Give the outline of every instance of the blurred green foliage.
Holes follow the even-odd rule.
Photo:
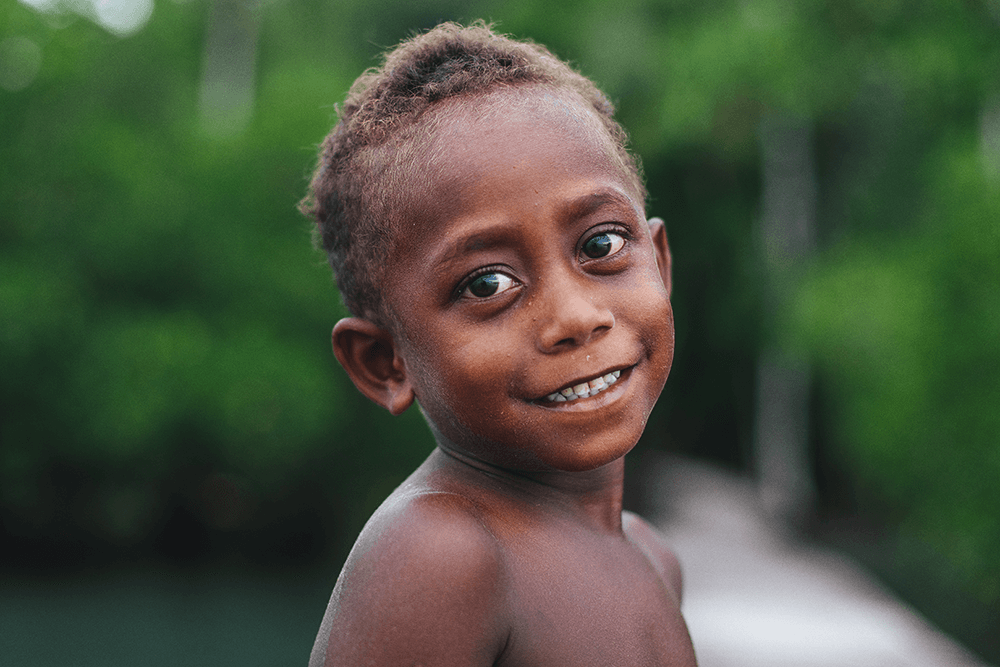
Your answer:
[[[837,244],[811,274],[796,304],[795,315],[802,337],[815,354],[832,393],[832,429],[854,471],[903,511],[902,524],[908,536],[923,541],[944,556],[952,575],[983,600],[1000,600],[1000,486],[1000,356],[1000,178],[986,170],[975,137],[955,133],[927,157],[918,213],[906,231],[891,234],[859,233]]]
[[[415,411],[393,420],[362,400],[337,367],[327,344],[331,324],[343,314],[323,260],[310,246],[308,225],[293,208],[305,189],[318,143],[336,118],[333,106],[382,49],[441,20],[495,19],[503,31],[542,42],[593,78],[615,101],[644,163],[651,193],[650,212],[666,218],[674,251],[678,348],[673,375],[647,433],[649,443],[746,467],[750,459],[755,361],[764,345],[798,349],[815,361],[822,463],[839,469],[864,501],[852,511],[888,512],[905,537],[935,552],[956,584],[990,605],[1000,601],[1000,411],[1000,4],[996,0],[936,1],[623,0],[613,5],[590,1],[262,2],[160,0],[147,26],[121,37],[97,25],[86,1],[51,5],[44,11],[3,0],[0,10],[0,235],[0,515],[20,557],[49,558],[59,544],[106,558],[196,542],[186,554],[209,552],[217,539],[256,559],[344,551],[373,507],[429,450],[432,441]],[[765,269],[756,229],[761,207],[760,124],[769,114],[795,117],[811,129],[817,181],[818,253],[794,297],[774,312],[764,306]],[[204,110],[211,17],[228,7],[249,41],[252,102],[246,126]],[[31,74],[33,50],[42,54],[36,76]]]

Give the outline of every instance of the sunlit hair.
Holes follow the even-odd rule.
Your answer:
[[[638,195],[645,201],[646,194],[637,160],[626,149],[626,134],[613,118],[614,107],[592,82],[569,67],[540,45],[518,41],[494,33],[489,25],[479,22],[467,27],[448,22],[404,42],[386,54],[383,66],[366,71],[354,84],[339,111],[339,121],[322,143],[319,160],[307,195],[300,204],[300,210],[316,221],[317,239],[327,254],[345,304],[351,313],[387,327],[393,323],[382,297],[381,286],[397,229],[406,212],[407,187],[412,188],[413,164],[419,157],[420,144],[427,142],[427,124],[419,121],[440,101],[461,96],[481,96],[504,87],[539,84],[553,91],[578,96],[585,106],[592,107],[611,140],[616,160],[632,175]]]

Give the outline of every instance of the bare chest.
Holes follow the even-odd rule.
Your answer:
[[[541,540],[511,551],[509,562],[510,620],[512,630],[507,647],[497,665],[526,667],[535,665],[580,667],[620,665],[679,666],[695,665],[692,645],[675,594],[668,588],[643,555],[624,540]]]

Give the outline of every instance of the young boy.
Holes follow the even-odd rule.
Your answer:
[[[326,139],[304,211],[315,218],[346,305],[354,316],[338,321],[333,332],[334,353],[360,392],[396,415],[417,401],[438,445],[428,458],[379,508],[361,533],[337,581],[309,665],[543,665],[695,665],[693,649],[679,609],[681,586],[678,563],[653,527],[622,509],[623,456],[636,444],[667,377],[673,354],[669,251],[662,221],[644,217],[645,188],[609,102],[596,88],[542,47],[497,36],[481,23],[468,28],[446,23],[395,48],[381,69],[364,74],[351,89],[337,125]]]

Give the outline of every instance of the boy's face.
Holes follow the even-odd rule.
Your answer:
[[[635,445],[670,370],[673,352],[673,320],[664,275],[632,176],[616,161],[611,141],[591,112],[571,98],[539,89],[526,88],[494,93],[483,99],[446,101],[426,153],[432,164],[412,187],[412,198],[388,270],[386,299],[395,317],[395,343],[415,395],[445,446],[503,467],[524,470],[590,470],[619,458]],[[554,400],[554,396],[575,386],[569,400]],[[660,262],[665,264],[665,238],[661,234]]]

